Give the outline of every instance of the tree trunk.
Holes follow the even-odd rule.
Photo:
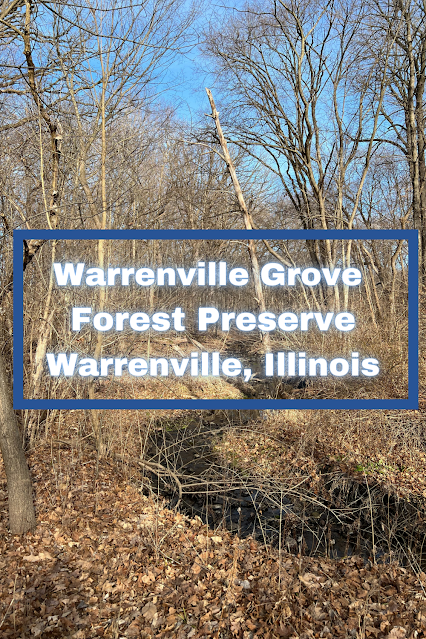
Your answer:
[[[224,158],[230,174],[242,214],[245,227],[248,231],[253,229],[253,221],[250,213],[246,205],[243,195],[230,154],[228,149],[226,140],[222,130],[218,114],[211,91],[207,87],[206,90],[212,111],[212,117],[215,123]],[[260,274],[260,270],[254,240],[248,239],[248,249],[251,263],[256,299],[260,311],[264,313],[266,309],[263,292]],[[272,349],[270,336],[268,332],[261,333],[264,353],[269,353]]]
[[[36,522],[33,501],[31,477],[23,449],[21,436],[12,404],[3,356],[0,352],[0,447],[6,471],[9,509],[9,523],[12,534],[21,534],[35,528]]]

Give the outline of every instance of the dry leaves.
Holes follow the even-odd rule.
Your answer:
[[[276,550],[264,548],[251,539],[240,540],[224,531],[209,531],[199,518],[191,519],[167,510],[143,495],[108,461],[100,461],[97,469],[96,459],[88,454],[76,461],[71,451],[56,451],[56,467],[51,468],[51,450],[40,451],[29,460],[35,480],[39,524],[35,532],[19,537],[10,536],[6,527],[6,500],[0,501],[0,633],[1,639],[69,639],[115,638],[168,639],[206,638],[271,639],[283,637],[288,639],[370,637],[377,639],[410,639],[426,637],[426,603],[420,582],[410,570],[388,565],[372,566],[355,557],[342,561],[299,557],[282,552],[281,571]],[[0,490],[4,489],[4,475],[0,475]],[[56,488],[59,478],[64,488]]]

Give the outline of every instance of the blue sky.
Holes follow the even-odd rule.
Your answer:
[[[205,112],[210,113],[210,107],[205,90],[206,86],[212,90],[219,109],[220,105],[220,93],[218,89],[215,90],[215,75],[208,71],[208,65],[206,59],[202,57],[199,47],[195,47],[191,52],[178,57],[167,73],[166,82],[171,84],[172,88],[164,93],[163,100],[175,107],[177,116],[184,120],[199,119],[200,115]],[[225,7],[217,4],[206,5],[195,26],[200,38],[203,27],[207,25],[210,20],[215,20],[227,10],[231,9],[238,4],[237,0],[230,6]]]
[[[167,75],[167,81],[173,87],[164,94],[165,101],[176,108],[176,112],[179,118],[189,121],[194,118],[203,110],[209,109],[209,105],[205,89],[209,85],[210,81],[209,75],[204,72],[201,67],[198,53],[196,49],[192,53],[187,56],[179,58],[170,69]]]

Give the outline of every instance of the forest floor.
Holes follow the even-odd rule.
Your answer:
[[[249,538],[240,539],[224,530],[211,530],[198,518],[192,519],[164,507],[159,500],[144,496],[119,463],[106,459],[100,460],[90,451],[78,454],[72,449],[43,445],[31,452],[29,461],[35,484],[38,525],[36,531],[19,537],[8,534],[4,475],[0,474],[0,635],[3,639],[62,637],[78,639],[93,637],[171,637],[180,638],[213,637],[269,638],[280,637],[385,637],[395,639],[426,637],[426,575],[394,564],[375,564],[356,557],[340,560],[297,556],[260,544]]]
[[[143,483],[133,468],[108,453],[99,459],[82,431],[78,432],[84,413],[74,410],[57,423],[57,434],[43,437],[28,454],[35,490],[38,527],[19,538],[8,533],[6,483],[0,462],[0,636],[5,639],[62,637],[78,639],[101,637],[239,638],[243,639],[365,637],[396,639],[426,637],[426,574],[417,566],[378,562],[359,556],[336,559],[306,556],[263,544],[251,538],[242,539],[224,529],[211,529],[198,517],[192,518],[166,508],[163,499],[143,494]],[[283,469],[293,468],[293,479],[304,476],[310,491],[320,495],[325,460],[347,476],[392,490],[408,501],[425,500],[426,457],[423,452],[423,411],[404,413],[363,412],[355,418],[351,413],[328,411],[319,422],[315,411],[282,411],[268,413],[266,419],[226,431],[217,449],[226,458],[232,452],[233,461],[255,474],[283,478]],[[132,423],[133,431],[126,430],[131,415],[125,411],[105,411],[103,427],[110,434],[109,451],[138,449],[137,438],[152,416],[139,411],[140,418]]]

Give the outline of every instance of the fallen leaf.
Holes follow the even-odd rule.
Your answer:
[[[22,560],[32,562],[42,561],[48,559],[55,559],[47,552],[40,552],[39,555],[32,555],[24,556]]]
[[[399,626],[393,628],[387,636],[387,639],[404,639],[406,636],[406,631],[403,627]]]
[[[142,609],[142,614],[145,618],[148,621],[152,621],[157,614],[157,609],[156,605],[151,602],[148,602]]]

